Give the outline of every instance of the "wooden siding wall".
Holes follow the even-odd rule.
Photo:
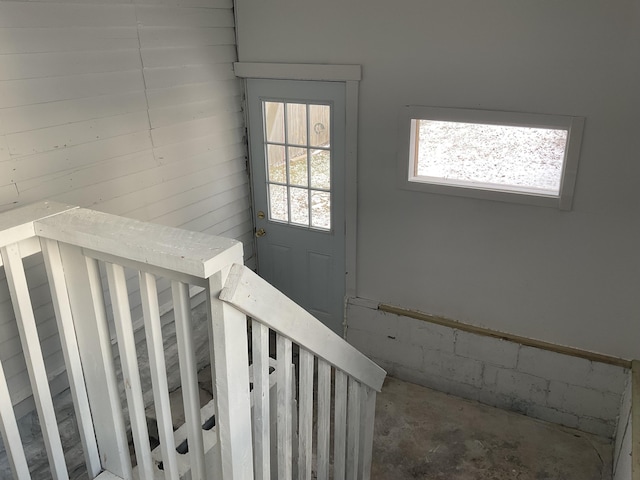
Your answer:
[[[246,174],[244,124],[241,108],[242,84],[233,75],[232,62],[236,60],[233,0],[94,0],[73,3],[0,0],[0,212],[46,198],[129,217],[243,240],[248,264],[252,264],[250,200]],[[0,268],[0,354],[16,404],[24,400],[30,392],[3,272]],[[40,330],[51,378],[61,373],[61,357],[44,269],[36,257],[28,261],[28,272]]]

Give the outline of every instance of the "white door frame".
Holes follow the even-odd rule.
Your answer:
[[[295,80],[330,81],[346,83],[345,154],[345,266],[346,271],[345,286],[345,293],[347,298],[356,296],[356,257],[357,225],[357,164],[358,100],[359,82],[361,78],[361,65],[290,64],[268,63],[236,62],[234,66],[235,75],[240,78]]]

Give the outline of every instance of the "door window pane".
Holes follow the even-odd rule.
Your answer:
[[[308,193],[308,189],[297,188],[291,187],[291,222],[296,224],[308,226],[309,224],[309,214]]]
[[[265,130],[267,142],[285,143],[284,132],[284,103],[278,102],[264,102],[264,118]]]
[[[295,145],[307,145],[307,104],[297,104],[287,103],[287,130],[288,136],[287,143]]]
[[[311,224],[313,227],[325,229],[330,229],[331,209],[331,196],[329,192],[313,191],[311,195],[312,213]]]
[[[330,146],[330,106],[326,105],[309,105],[309,142],[310,146],[315,146],[326,147]]]
[[[278,145],[268,145],[267,150],[267,160],[268,176],[269,182],[286,183],[285,147]]]
[[[331,167],[331,150],[314,150],[311,154],[311,159],[310,163],[311,169],[311,186],[315,188],[326,189],[330,189]]]
[[[281,221],[288,222],[288,208],[287,187],[285,186],[271,184],[269,187],[269,215],[271,219]]]
[[[291,185],[304,186],[308,186],[308,170],[307,149],[293,147],[289,147],[289,161],[290,183]]]

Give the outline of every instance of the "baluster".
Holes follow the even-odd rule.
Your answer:
[[[69,298],[58,242],[42,238],[41,245],[55,312],[58,329],[73,401],[78,421],[78,427],[80,435],[88,473],[92,476],[96,476],[102,471],[89,403],[85,386],[84,375],[80,358]]]
[[[178,480],[178,468],[168,389],[164,351],[158,300],[157,287],[155,277],[151,274],[140,271],[139,276],[141,298],[145,328],[146,339],[151,375],[155,409],[158,423],[158,430],[163,462],[165,479]]]
[[[334,396],[335,400],[334,423],[334,480],[345,480],[346,464],[345,466],[346,454],[346,439],[347,417],[347,374],[337,369],[335,371],[335,391]]]
[[[331,367],[329,363],[319,358],[318,361],[318,395],[317,444],[317,480],[329,480],[330,448],[330,418],[331,396]]]
[[[212,394],[215,395],[216,375],[216,370],[214,367],[215,362],[214,341],[214,335],[212,317],[212,307],[210,298],[207,294],[206,298],[207,312],[207,326],[209,353],[209,360],[212,390]],[[210,478],[223,478],[222,474],[220,445],[218,444],[206,455],[209,455],[207,464],[214,467],[215,471],[206,472]],[[219,418],[217,410],[217,403],[214,398],[212,411],[211,413],[215,420],[216,426],[219,422]]]
[[[187,284],[180,282],[172,281],[172,289],[178,349],[183,401],[188,441],[192,480],[204,480],[206,477],[202,428],[200,413],[199,388],[197,377],[197,365],[194,348],[191,318],[190,298]]]
[[[298,460],[298,480],[311,480],[312,466],[312,447],[313,413],[313,385],[314,363],[314,356],[304,348],[300,347],[299,358],[299,437]]]
[[[15,479],[26,480],[31,479],[25,455],[16,420],[15,415],[4,372],[1,361],[0,363],[0,431],[8,457],[9,463]]]
[[[292,383],[293,379],[291,366],[292,364],[292,341],[278,334],[277,339],[277,365],[276,369],[277,381],[277,450],[278,472],[278,480],[292,480],[292,404],[293,394]]]
[[[369,480],[371,475],[372,454],[373,446],[374,427],[376,400],[376,391],[369,387],[363,386],[361,401],[360,450],[359,459],[358,480]]]
[[[269,480],[271,467],[270,444],[270,401],[269,358],[269,328],[256,321],[252,321],[253,393],[253,421],[254,443],[254,456],[255,476],[256,480]]]
[[[154,476],[144,403],[139,373],[136,348],[129,303],[124,270],[122,266],[109,263],[105,263],[117,337],[117,343],[121,361],[123,378],[129,413],[132,434],[134,443],[139,475],[144,480],[152,480]]]
[[[43,438],[49,462],[51,475],[54,480],[61,479],[66,479],[68,475],[61,443],[55,414],[39,339],[20,251],[18,244],[13,244],[0,248],[21,341],[22,347],[40,423]]]
[[[347,436],[347,473],[346,475],[348,479],[356,479],[358,470],[358,460],[360,449],[359,445],[360,437],[360,419],[361,387],[359,382],[352,377],[349,377],[348,388],[348,415],[347,419],[348,423]]]

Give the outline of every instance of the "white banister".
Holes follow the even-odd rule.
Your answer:
[[[365,386],[363,392],[361,399],[361,410],[360,408],[361,420],[360,426],[361,428],[360,447],[358,471],[358,479],[367,480],[371,477],[371,470],[373,446],[376,399],[377,394],[375,390]]]
[[[203,436],[201,427],[200,414],[199,389],[197,378],[197,364],[194,351],[191,324],[191,316],[188,287],[185,283],[173,281],[172,289],[179,359],[184,411],[188,437],[189,454],[191,463],[191,475],[193,480],[206,480],[204,453]]]
[[[105,264],[106,269],[116,332],[124,385],[138,469],[141,480],[152,480],[154,475],[148,431],[146,421],[145,410],[137,358],[135,341],[125,276],[124,269],[121,265]]]
[[[277,455],[278,479],[290,479],[292,455],[297,455],[297,479],[302,480],[310,478],[312,473],[311,452],[312,439],[314,355],[318,360],[318,402],[317,478],[325,480],[329,477],[329,466],[331,371],[333,365],[335,372],[333,438],[333,480],[369,480],[375,408],[375,392],[380,390],[386,374],[383,370],[270,284],[242,265],[235,263],[220,295],[221,299],[253,318],[254,327],[259,324],[274,330],[277,338]],[[291,362],[292,343],[299,346],[298,416],[292,415],[291,404],[294,399],[288,387],[292,378],[287,367]],[[292,448],[292,423],[298,419],[296,451]]]
[[[277,335],[277,365],[276,369],[277,381],[277,453],[278,480],[292,480],[292,401],[293,397],[292,384],[293,377],[291,368],[292,362],[292,341],[283,336]]]
[[[253,433],[255,476],[256,480],[270,480],[271,474],[270,437],[271,433],[270,426],[270,408],[269,349],[269,329],[258,322],[252,322],[252,338],[253,382]]]
[[[313,407],[314,356],[305,349],[301,347],[299,351],[299,423],[298,472],[298,480],[311,480],[312,470]]]
[[[93,421],[102,467],[116,475],[123,478],[131,478],[132,470],[123,415],[120,403],[106,314],[104,304],[103,293],[97,261],[85,257],[79,247],[60,243],[60,250],[73,317],[83,321],[75,321],[75,328],[88,396],[92,412],[108,413],[94,416]]]
[[[145,325],[146,342],[148,351],[155,410],[158,423],[158,430],[163,462],[163,467],[166,480],[179,480],[178,469],[173,431],[165,361],[156,281],[154,276],[148,273],[140,272],[139,277],[141,298]]]
[[[317,443],[317,480],[329,480],[330,450],[330,430],[331,382],[331,366],[324,360],[318,358],[318,388]]]
[[[334,398],[335,402],[334,419],[334,480],[345,480],[346,470],[346,456],[347,434],[347,394],[348,376],[343,372],[338,370],[335,374],[335,394]]]
[[[207,318],[207,330],[209,350],[209,365],[215,365],[215,353],[213,347],[215,343],[214,338],[213,317],[212,319],[213,311],[210,295],[205,295]],[[211,470],[207,473],[213,478],[222,478],[222,467],[220,457],[220,449],[215,449],[216,457],[213,463],[213,470]],[[211,415],[209,418],[219,418],[217,411],[217,402],[213,401],[211,404]],[[215,368],[210,368],[211,384],[213,386],[217,385]]]
[[[51,290],[56,319],[69,380],[70,389],[78,421],[78,427],[87,469],[90,475],[97,476],[101,470],[101,466],[89,402],[86,390],[71,308],[59,247],[56,241],[41,238],[41,244],[49,285]]]
[[[351,376],[348,382],[348,402],[347,425],[347,437],[346,478],[353,479],[357,479],[358,465],[358,459],[360,452],[359,441],[360,443],[360,421],[361,385]]]
[[[65,480],[68,476],[22,259],[42,251],[88,475],[98,480],[201,480],[219,478],[226,480],[330,480],[366,480],[370,478],[376,393],[382,386],[385,372],[295,303],[243,265],[242,244],[234,240],[150,224],[62,204],[46,202],[0,215],[0,265],[4,266],[49,460],[51,478]],[[6,380],[0,363],[0,429],[15,479],[29,479],[29,468]],[[179,383],[168,375],[169,358],[177,358],[185,423],[174,430],[169,388]],[[197,371],[205,357],[210,363],[214,399],[202,407]],[[192,289],[206,300],[206,325],[192,317]],[[148,421],[154,406],[158,444],[151,450]],[[175,328],[175,341],[164,351],[163,327]],[[173,315],[161,316],[161,306],[171,293]],[[129,431],[135,447],[134,466],[127,439]],[[128,421],[123,413],[121,391],[125,391]],[[113,357],[117,345],[119,362]]]
[[[40,423],[46,451],[49,461],[51,475],[54,480],[65,480],[68,476],[54,409],[34,316],[29,294],[26,278],[18,244],[6,245],[0,249],[13,305],[25,359]]]
[[[226,268],[210,277],[207,293],[211,310],[210,318],[212,323],[215,378],[214,395],[217,401],[218,433],[220,442],[222,477],[226,480],[250,480],[254,479],[251,433],[250,402],[248,363],[248,351],[246,317],[240,311],[221,301],[218,297],[230,269]],[[241,254],[234,261],[242,261]]]
[[[0,216],[0,232],[2,232],[2,236],[0,236],[0,247],[30,239],[34,239],[37,244],[34,222],[70,210],[76,209],[79,207],[45,201],[29,205],[2,213]]]
[[[10,395],[6,381],[2,362],[0,362],[0,431],[5,446],[9,446],[8,451],[8,458],[11,470],[16,478],[23,479],[29,479],[30,475],[15,416]]]
[[[77,209],[58,214],[35,222],[36,235],[54,239],[94,251],[112,255],[124,260],[139,262],[144,265],[160,267],[170,272],[177,272],[205,279],[242,258],[242,244],[234,240],[155,224],[147,223],[86,209]]]
[[[240,264],[234,264],[220,298],[236,307],[252,318],[257,318],[262,323],[286,336],[296,343],[302,345],[316,356],[325,360],[354,378],[377,391],[381,389],[386,373],[385,371],[352,346],[339,338],[328,328],[309,313],[248,268]]]

